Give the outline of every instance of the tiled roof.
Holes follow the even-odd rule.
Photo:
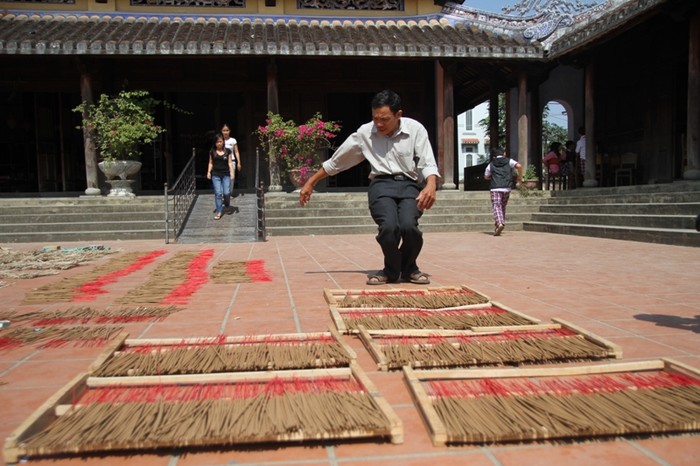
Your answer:
[[[236,18],[219,16],[205,17],[166,15],[131,15],[9,11],[0,15],[0,54],[42,55],[47,54],[79,55],[86,54],[109,55],[251,55],[401,57],[513,58],[540,59],[544,53],[540,44],[472,25],[454,24],[438,17],[388,20],[368,19],[327,20],[323,19],[291,19],[287,17],[264,17]]]

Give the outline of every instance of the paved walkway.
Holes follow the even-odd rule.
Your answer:
[[[693,248],[506,230],[501,238],[482,233],[428,233],[419,264],[437,286],[467,285],[518,311],[545,321],[563,318],[621,346],[625,362],[669,357],[700,369],[700,248]],[[145,281],[154,267],[171,257],[174,251],[212,249],[214,253],[210,266],[219,261],[263,260],[272,281],[220,286],[207,281],[192,297],[185,309],[159,322],[131,323],[125,326],[132,338],[268,334],[325,331],[332,323],[322,289],[365,289],[365,273],[380,267],[381,253],[372,235],[271,237],[267,242],[164,245],[161,241],[108,242],[103,244],[126,251],[168,251],[153,264],[114,283],[89,306],[96,308],[111,306],[116,299]],[[358,361],[401,419],[405,430],[404,444],[396,445],[378,441],[336,442],[320,445],[288,445],[243,449],[180,451],[92,457],[88,459],[30,460],[30,464],[73,465],[95,465],[206,466],[234,464],[320,466],[463,465],[520,466],[535,465],[598,466],[697,465],[700,433],[646,438],[472,446],[434,447],[399,372],[381,372],[358,339],[347,335],[344,340],[358,353]],[[75,348],[39,349],[35,346],[0,351],[0,401],[0,437],[5,438],[36,408],[79,372],[86,370],[102,348]],[[27,280],[4,280],[8,285],[0,289],[3,311],[59,310],[75,304],[25,305],[22,301],[31,289],[82,273],[107,259],[65,271],[59,275]],[[12,244],[5,247],[30,251],[45,244]],[[402,283],[401,288],[421,286]]]

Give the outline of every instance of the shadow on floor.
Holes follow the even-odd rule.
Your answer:
[[[633,318],[644,321],[653,322],[658,326],[680,329],[685,330],[689,330],[695,333],[700,333],[700,315],[695,316],[694,318],[690,318],[670,315],[654,314],[637,314]]]

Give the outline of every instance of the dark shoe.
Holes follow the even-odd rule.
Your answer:
[[[426,285],[430,283],[429,275],[425,273],[420,271],[416,271],[408,276],[409,277],[404,276],[404,280],[414,284],[422,284]]]
[[[500,235],[504,229],[505,226],[503,224],[499,224],[496,228],[494,232],[494,236],[500,236]]]

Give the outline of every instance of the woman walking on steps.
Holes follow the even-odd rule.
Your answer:
[[[215,137],[214,147],[210,150],[207,174],[207,178],[212,181],[215,196],[215,214],[214,219],[218,220],[222,217],[224,210],[229,208],[230,204],[230,196],[232,180],[234,179],[235,173],[232,161],[232,154],[231,150],[225,147],[224,138],[222,134],[218,133]]]

